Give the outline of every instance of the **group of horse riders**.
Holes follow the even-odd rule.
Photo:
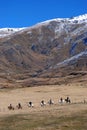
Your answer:
[[[68,97],[65,99],[64,99],[61,97],[58,102],[62,104],[62,103],[66,102],[67,103],[71,103],[71,101],[69,97]],[[29,101],[31,102],[28,102],[28,106],[30,107],[34,107],[34,106],[33,102]],[[22,109],[22,107],[21,103],[17,103],[19,104],[15,107],[18,109]],[[51,98],[48,102],[49,106],[50,105],[54,104],[54,102]],[[45,106],[46,104],[46,103],[43,99],[40,103],[41,106]],[[14,108],[11,103],[8,107],[9,110],[14,110]]]
[[[9,110],[14,110],[14,108],[11,103],[8,107]],[[16,106],[18,109],[22,109],[22,107],[21,103],[17,103],[19,104]]]

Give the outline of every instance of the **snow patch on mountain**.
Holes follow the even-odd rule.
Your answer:
[[[0,38],[6,37],[20,31],[24,29],[25,28],[0,28]]]
[[[77,17],[73,17],[69,19],[69,21],[74,22],[80,23],[85,22],[87,22],[87,14],[83,14],[85,15],[81,15]]]
[[[63,61],[59,63],[55,66],[53,67],[55,68],[67,65],[69,62],[74,61],[74,63],[77,59],[78,61],[78,58],[84,55],[87,55],[87,50],[84,51],[70,58]],[[52,68],[51,66],[50,70]]]
[[[83,14],[85,15],[76,16],[78,17],[65,18],[57,18],[49,20],[47,20],[43,22],[37,24],[37,26],[41,25],[44,24],[42,25],[48,24],[53,21],[58,22],[62,23],[60,22],[64,23],[65,22],[71,23],[70,22],[74,24],[75,22],[75,24],[78,23],[87,22],[87,14]]]

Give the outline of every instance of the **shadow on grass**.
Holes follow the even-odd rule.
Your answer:
[[[49,112],[45,114],[41,113],[42,114],[35,113],[35,114],[19,115],[15,115],[7,117],[0,118],[0,130],[86,130],[87,128],[87,111],[83,111],[85,112],[78,113],[74,115],[75,114],[68,116],[64,116],[58,117],[58,113],[57,115],[53,115],[53,113],[51,116]]]

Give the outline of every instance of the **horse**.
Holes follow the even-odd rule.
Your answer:
[[[22,107],[20,103],[19,102],[17,106],[16,106],[18,109],[22,109]]]
[[[42,100],[40,104],[41,106],[45,106],[46,104],[44,100]]]
[[[66,103],[71,103],[71,101],[68,96],[65,100]]]
[[[61,97],[59,100],[59,103],[62,103],[60,104],[64,103],[65,100]]]
[[[54,102],[51,98],[48,102],[49,106],[50,105],[54,104]]]
[[[8,107],[9,110],[14,110],[14,108],[11,103]]]
[[[29,107],[34,107],[34,104],[30,101],[28,104]]]

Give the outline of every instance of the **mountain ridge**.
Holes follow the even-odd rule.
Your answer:
[[[62,20],[67,21],[73,23],[75,22],[75,24],[77,19],[77,23],[83,22],[87,22],[87,14],[82,14],[84,15],[80,15],[76,17],[66,18],[57,18],[49,20],[44,21],[36,24],[29,27],[15,28],[10,28],[12,27],[8,28],[10,27],[4,28],[0,28],[0,38],[4,33],[7,33],[8,36],[9,32],[10,34],[13,33],[22,31],[26,31],[26,30],[31,28],[37,26],[48,23],[54,21],[60,21],[61,23]],[[5,37],[6,35],[2,36]],[[1,34],[2,32],[2,35]]]

